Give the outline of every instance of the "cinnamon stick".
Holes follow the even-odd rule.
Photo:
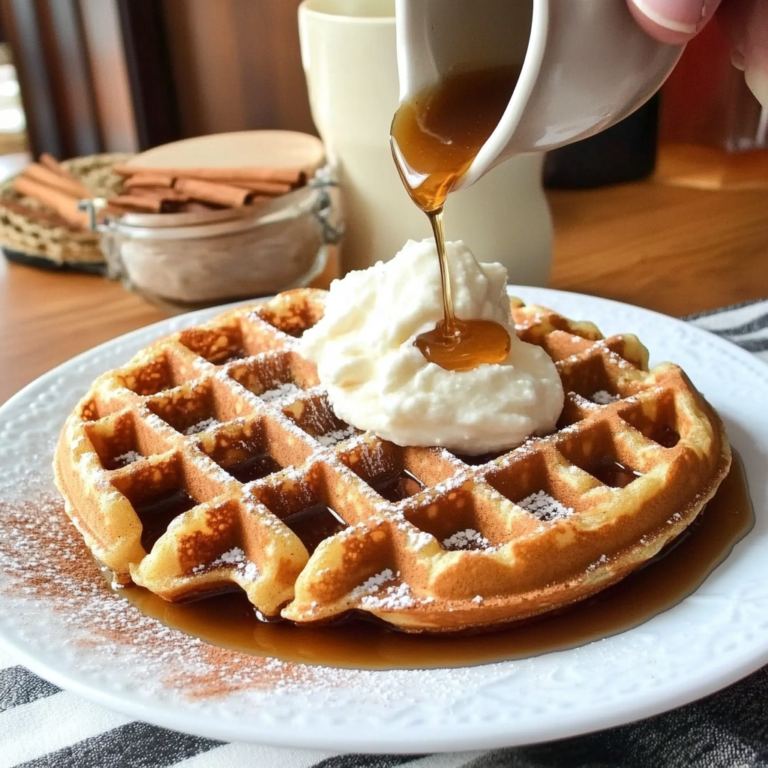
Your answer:
[[[88,227],[88,213],[78,210],[78,197],[66,193],[41,183],[24,175],[15,178],[13,184],[15,190],[20,194],[32,198],[54,210],[64,219],[72,225],[83,228]]]
[[[75,178],[69,178],[49,169],[45,166],[39,163],[33,163],[24,170],[23,175],[33,180],[46,185],[77,198],[90,198],[93,196],[90,190],[81,182]]]
[[[77,229],[72,224],[57,213],[51,210],[44,208],[33,207],[9,198],[5,198],[0,201],[0,209],[5,209],[16,214],[21,215],[32,221],[49,226],[70,229]]]
[[[268,196],[278,196],[291,191],[292,187],[289,183],[267,181],[245,180],[234,178],[224,178],[211,183],[223,184],[248,190],[256,194]],[[138,173],[134,175],[126,177],[124,184],[125,188],[133,192],[141,188],[172,188],[178,180],[173,176],[162,173]],[[203,179],[195,179],[199,181],[206,181]],[[183,178],[178,181],[187,180]]]
[[[134,208],[121,206],[108,202],[101,210],[102,213],[108,216],[112,216],[119,217],[131,213],[137,213],[138,211]]]
[[[131,189],[145,187],[154,187],[169,188],[173,187],[175,180],[174,176],[160,173],[149,172],[145,173],[138,173],[128,177],[124,180],[124,185],[127,189]]]
[[[290,192],[292,188],[291,184],[278,182],[266,181],[255,181],[257,180],[244,181],[236,179],[221,180],[221,183],[226,183],[241,188],[247,189],[259,195],[272,197],[282,195]]]
[[[128,194],[135,196],[159,199],[170,201],[183,202],[190,200],[188,195],[175,189],[159,187],[137,187],[130,190]]]
[[[219,210],[222,208],[214,204],[208,204],[192,200],[181,205],[180,212],[189,212],[187,213],[198,212],[202,213]]]
[[[150,172],[180,179],[199,179],[207,181],[226,183],[271,182],[299,186],[306,183],[307,175],[305,171],[299,168],[266,168],[254,167],[232,168],[154,168],[150,169],[124,164],[117,164],[112,168],[117,174],[125,176],[132,176],[139,173],[146,173]]]
[[[79,182],[78,178],[61,164],[57,159],[48,153],[42,153],[38,160],[39,163],[53,172],[65,178]]]
[[[175,189],[198,201],[212,203],[229,207],[239,207],[247,204],[253,199],[255,192],[235,186],[196,179],[181,178],[176,180]]]
[[[108,204],[114,207],[149,213],[166,213],[176,211],[183,201],[167,199],[161,196],[129,195],[120,195],[108,199]]]

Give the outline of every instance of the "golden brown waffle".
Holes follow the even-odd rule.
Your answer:
[[[647,371],[647,351],[632,334],[604,339],[594,324],[572,322],[548,310],[512,301],[518,335],[544,348],[556,362],[567,395],[557,432],[498,456],[462,457],[443,449],[400,447],[349,427],[334,416],[313,365],[297,354],[297,338],[322,316],[325,293],[301,288],[254,307],[233,310],[203,325],[171,335],[142,351],[129,363],[100,377],[66,422],[56,454],[56,478],[72,518],[97,558],[123,583],[132,581],[174,602],[241,586],[259,612],[300,622],[324,621],[353,610],[365,611],[407,630],[449,631],[520,619],[577,601],[617,581],[655,555],[691,523],[728,471],[731,453],[720,420],[678,367],[667,363]]]

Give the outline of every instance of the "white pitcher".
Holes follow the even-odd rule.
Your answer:
[[[522,66],[519,78],[504,115],[455,189],[467,188],[504,160],[528,153],[546,151],[597,133],[621,120],[653,96],[674,67],[684,47],[659,43],[644,32],[633,19],[624,0],[396,0],[397,38],[401,101],[440,81],[451,71],[469,71],[508,65]],[[529,13],[527,24],[523,12]]]
[[[299,9],[299,26],[303,63],[306,74],[313,118],[332,162],[336,163],[342,190],[346,232],[341,248],[343,270],[358,269],[392,258],[407,240],[432,236],[426,216],[412,203],[398,176],[390,151],[389,130],[400,96],[396,40],[395,0],[304,0]],[[480,261],[499,261],[507,267],[511,283],[545,285],[551,264],[552,234],[551,219],[541,184],[542,154],[531,154],[500,165],[470,188],[450,195],[445,207],[446,238],[464,240]],[[526,30],[513,45],[522,62],[531,23],[531,3],[512,0],[521,27]]]

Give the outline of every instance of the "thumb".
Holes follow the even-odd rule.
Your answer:
[[[665,43],[680,44],[687,42],[702,28],[715,12],[721,0],[627,0],[630,11],[641,27],[652,36]]]
[[[733,62],[740,69],[744,70],[746,83],[763,106],[768,108],[768,0],[732,0],[723,7],[723,20],[730,33],[734,45]]]

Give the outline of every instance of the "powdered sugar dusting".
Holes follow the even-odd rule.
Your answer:
[[[425,532],[411,529],[408,529],[408,544],[411,549],[417,552],[430,544],[434,540],[432,536]]]
[[[466,529],[453,534],[442,542],[443,548],[449,550],[480,550],[493,551],[495,548],[491,546],[487,538],[477,531],[473,529]]]
[[[288,383],[281,384],[277,387],[263,392],[258,396],[265,402],[273,402],[297,396],[302,392],[296,384],[290,382]]]
[[[187,428],[184,434],[188,436],[194,435],[210,429],[216,426],[220,423],[217,419],[211,417],[196,423]]]
[[[591,410],[598,410],[598,403],[592,400],[588,399],[577,393],[571,393],[570,396],[575,403],[579,407]]]
[[[126,466],[142,459],[143,458],[142,454],[132,450],[120,455],[120,456],[115,457],[115,463],[120,466]]]
[[[605,565],[609,562],[609,557],[603,553],[597,561],[591,564],[587,567],[587,571],[591,572]]]
[[[317,436],[317,440],[325,447],[332,447],[354,436],[356,431],[353,427],[349,426],[343,429],[333,430],[321,435]]]
[[[368,609],[385,609],[396,610],[408,608],[414,605],[414,600],[406,583],[402,583],[388,587],[383,595],[367,595],[362,598],[361,602],[361,606]]]
[[[386,583],[394,579],[396,574],[388,568],[370,577],[361,585],[355,588],[350,594],[350,598],[357,599],[363,596],[372,594],[382,587]]]
[[[56,615],[77,646],[98,649],[108,657],[121,658],[133,669],[137,679],[146,677],[145,684],[158,689],[183,683],[188,698],[220,696],[242,690],[271,689],[300,681],[307,682],[313,677],[312,670],[272,659],[264,659],[208,645],[200,640],[171,629],[138,611],[126,600],[110,591],[80,536],[64,515],[62,501],[46,495],[26,504],[12,505],[0,503],[0,517],[7,535],[0,542],[0,569],[4,575],[3,594],[44,601],[47,609]],[[105,662],[104,655],[94,654],[95,671]],[[235,552],[227,556],[239,560]]]
[[[551,521],[566,518],[574,514],[574,509],[565,506],[544,491],[541,490],[528,496],[516,504],[543,521]]]
[[[597,390],[591,397],[591,401],[599,405],[607,405],[617,401],[620,399],[620,395],[613,395],[605,390]]]
[[[169,706],[200,706],[196,703],[224,698],[254,706],[276,695],[315,696],[332,702],[357,690],[365,697],[366,705],[407,707],[424,696],[424,684],[420,684],[418,697],[413,686],[424,676],[421,670],[394,670],[387,672],[319,667],[247,654],[215,646],[171,628],[142,613],[121,595],[132,592],[134,587],[122,589],[120,596],[109,589],[78,532],[64,514],[63,502],[57,496],[36,494],[33,501],[14,503],[0,502],[0,520],[7,535],[0,537],[0,568],[3,595],[16,601],[42,603],[49,621],[60,622],[63,656],[77,652],[79,680],[102,679],[106,668],[131,669],[129,687],[157,701],[190,701]],[[458,668],[439,670],[431,695],[444,695],[447,689],[453,698],[460,698],[476,669]],[[406,584],[390,586],[381,596],[370,595],[373,607],[405,608],[413,601],[432,602],[412,597]],[[236,547],[220,556],[223,562],[249,567]],[[370,580],[369,588],[376,589],[397,576],[389,569]],[[502,665],[485,665],[484,673],[493,678]]]
[[[244,551],[240,547],[235,547],[221,555],[220,559],[223,563],[230,564],[241,564],[247,561]]]
[[[205,563],[194,567],[192,570],[195,574],[215,569],[221,567],[234,566],[246,581],[255,581],[259,576],[259,571],[257,565],[248,559],[244,551],[239,547],[234,547],[209,563]]]

